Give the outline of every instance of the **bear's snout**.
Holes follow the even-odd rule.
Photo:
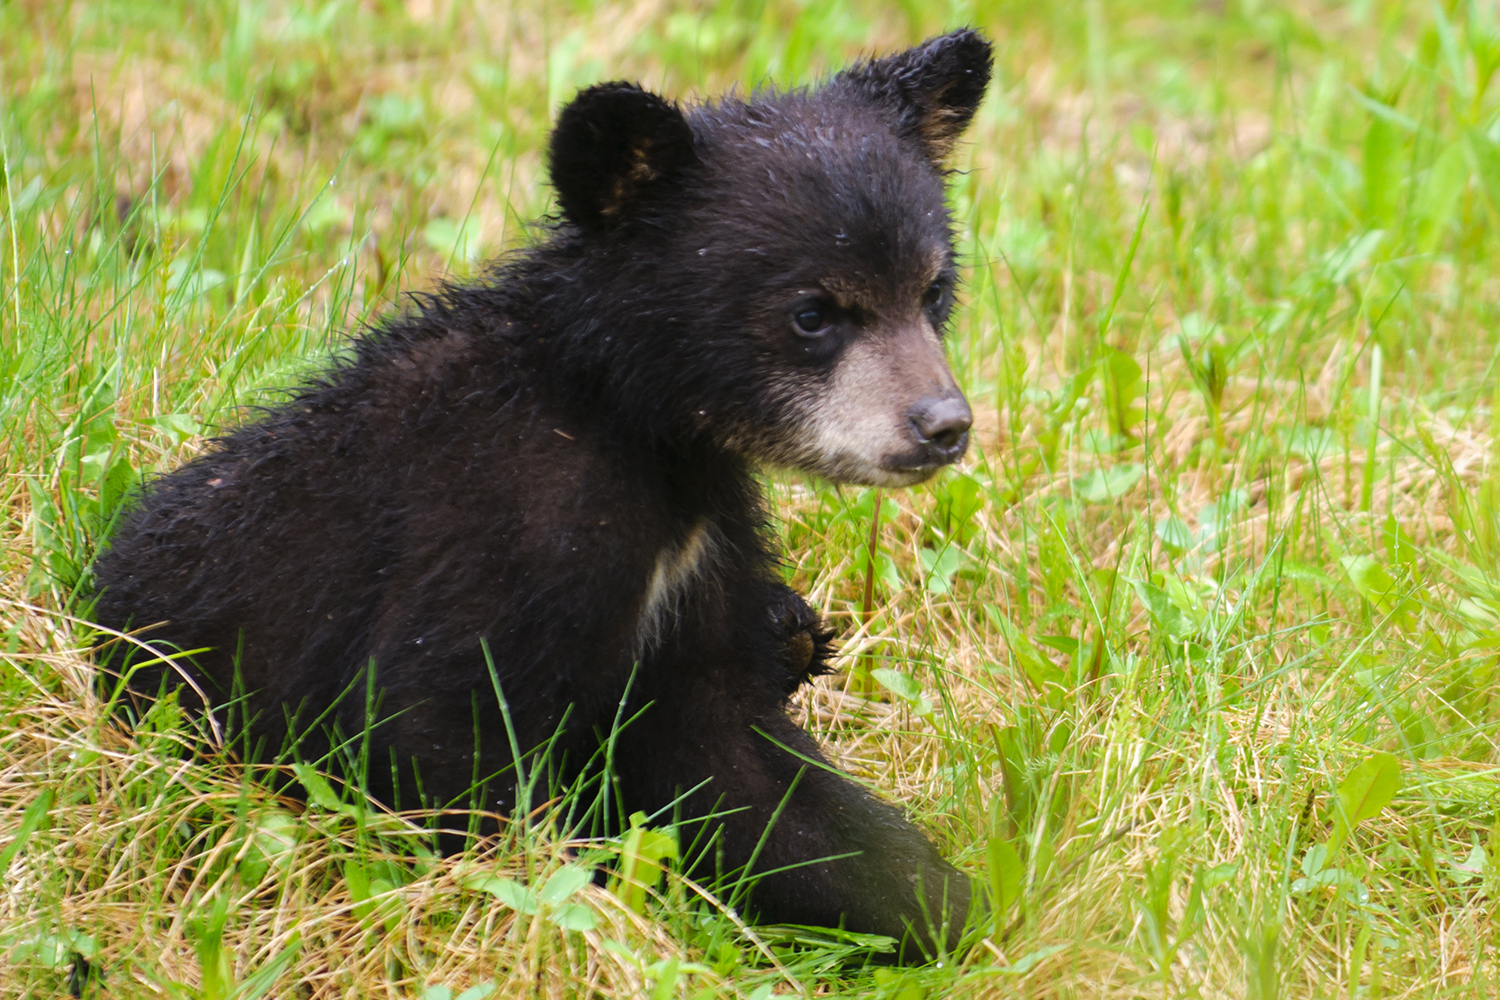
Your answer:
[[[922,400],[908,413],[908,419],[932,465],[944,465],[959,461],[966,451],[973,419],[970,407],[962,394],[956,391],[949,394],[929,397]]]

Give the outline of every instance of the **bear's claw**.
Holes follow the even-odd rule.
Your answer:
[[[784,689],[789,696],[812,678],[831,672],[830,662],[837,651],[832,641],[835,635],[799,594],[789,588],[782,588],[777,600],[769,610],[773,625],[782,637],[781,661],[786,670]]]

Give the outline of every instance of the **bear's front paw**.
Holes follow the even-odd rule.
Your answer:
[[[786,672],[785,691],[790,694],[813,677],[829,672],[828,662],[836,652],[832,644],[834,633],[824,625],[821,619],[796,592],[784,587],[769,610],[773,625],[782,638],[781,660]]]

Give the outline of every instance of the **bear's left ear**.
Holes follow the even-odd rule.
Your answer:
[[[691,129],[678,106],[633,84],[615,81],[586,88],[562,111],[550,139],[550,173],[565,218],[587,231],[600,232],[611,230],[627,219],[644,197],[678,179],[683,171],[697,161]]]
[[[944,159],[971,120],[985,92],[991,73],[992,54],[990,42],[974,30],[964,29],[928,40],[919,46],[891,56],[858,65],[840,74],[837,78],[852,84],[879,105],[898,114],[898,132],[921,143],[934,163]]]

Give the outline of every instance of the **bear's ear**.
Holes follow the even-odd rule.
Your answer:
[[[992,58],[990,42],[974,30],[964,29],[928,40],[912,49],[853,67],[839,76],[899,118],[898,132],[921,143],[934,163],[945,158],[974,115],[990,79]]]
[[[550,141],[550,173],[565,218],[587,231],[608,231],[626,220],[644,195],[677,179],[696,160],[691,129],[677,105],[627,82],[610,82],[584,89],[562,110]]]

